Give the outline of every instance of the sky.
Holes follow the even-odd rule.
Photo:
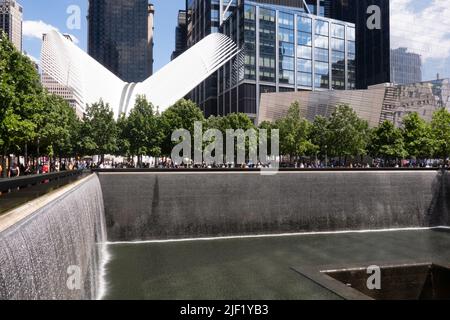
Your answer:
[[[449,0],[391,0],[391,48],[406,47],[412,52],[421,54],[423,63],[423,80],[430,80],[435,79],[438,72],[441,77],[450,77],[450,11]],[[53,28],[55,28],[62,32],[71,34],[79,46],[86,51],[87,35],[87,0],[18,0],[24,8],[24,50],[37,61],[40,57],[41,39],[41,34]],[[155,6],[155,25],[154,70],[156,71],[170,61],[170,55],[174,49],[175,41],[174,36],[177,19],[177,12],[184,7],[185,0],[153,0],[152,2]],[[80,29],[75,29],[68,28],[67,21],[71,14],[66,11],[74,5],[79,7],[81,14]]]

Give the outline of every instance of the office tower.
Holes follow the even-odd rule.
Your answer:
[[[207,115],[224,115],[235,112],[247,113],[253,120],[257,118],[261,93],[309,90],[355,89],[355,29],[354,24],[335,20],[311,14],[312,7],[304,8],[303,1],[281,0],[248,1],[241,0],[233,2],[223,24],[218,30],[229,36],[240,46],[241,54],[221,68],[217,74],[192,92],[191,97]],[[188,45],[200,38],[206,33],[214,31],[220,21],[218,1],[191,0],[188,7]],[[318,12],[325,13],[320,8]],[[200,14],[207,11],[206,15]]]
[[[356,88],[360,89],[364,89],[370,86],[391,81],[390,76],[390,7],[389,0],[323,0],[325,16],[330,18],[344,21],[354,23],[356,27]],[[374,16],[380,23],[380,29],[372,25]],[[380,15],[378,18],[378,9]]]
[[[148,78],[153,73],[153,27],[154,9],[153,5],[149,5],[147,0],[115,0],[111,1],[103,0],[89,0],[88,27],[88,53],[95,59],[124,81],[129,82],[139,82]]]
[[[9,39],[19,51],[22,51],[22,28],[23,8],[19,3],[14,0],[0,0],[0,30],[3,30],[5,32]]]
[[[171,56],[171,60],[174,60],[176,58],[186,50],[187,42],[187,15],[185,10],[179,10],[176,30],[175,31],[175,49]]]
[[[44,88],[48,90],[48,92],[59,96],[68,102],[71,107],[75,110],[79,118],[82,118],[85,111],[85,107],[82,102],[82,98],[81,93],[71,89],[66,85],[68,81],[68,79],[56,79],[51,76],[53,68],[57,68],[57,63],[52,53],[51,43],[48,40],[47,34],[44,34],[42,39],[43,41],[41,52],[41,82]],[[65,38],[71,41],[73,41],[70,35],[64,35]]]
[[[421,57],[419,54],[408,52],[408,49],[402,47],[395,49],[391,50],[391,79],[393,83],[398,84],[408,84],[417,83],[422,81],[422,64]]]

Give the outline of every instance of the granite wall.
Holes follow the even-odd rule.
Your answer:
[[[421,227],[448,225],[448,203],[450,198],[448,186],[448,174],[440,171],[353,171],[307,172],[281,172],[274,176],[263,176],[256,172],[157,173],[153,172],[116,173],[98,172],[102,187],[109,241],[123,241],[262,234],[320,231],[329,231]]]

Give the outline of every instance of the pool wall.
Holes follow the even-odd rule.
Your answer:
[[[0,217],[0,300],[44,300],[95,299],[98,294],[100,275],[100,266],[102,250],[98,247],[106,241],[106,233],[104,215],[103,199],[99,181],[97,175],[92,175],[28,203]]]
[[[448,186],[449,174],[442,171],[340,171],[322,172],[294,171],[279,173],[273,176],[264,176],[257,172],[181,172],[177,173],[137,172],[98,172],[105,202],[105,210],[109,241],[128,241],[264,234],[306,232],[447,226],[449,221],[448,211],[450,195]]]

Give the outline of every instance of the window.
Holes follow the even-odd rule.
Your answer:
[[[353,53],[353,55],[356,51],[356,49],[355,42],[351,41],[348,41],[348,51],[349,53]]]
[[[279,39],[280,41],[289,42],[293,43],[294,41],[294,32],[290,30],[282,28],[279,28]]]
[[[244,10],[244,18],[247,20],[255,20],[256,18],[256,11],[254,6],[246,4]]]
[[[280,26],[292,29],[294,28],[294,16],[291,14],[280,12],[279,15],[279,19],[278,21]]]
[[[311,73],[312,71],[312,62],[311,60],[299,59],[297,65],[298,71],[303,72],[307,72]]]
[[[297,53],[297,55],[299,58],[310,59],[312,58],[312,52],[311,47],[302,46],[298,46]]]
[[[333,38],[331,40],[332,49],[335,50],[343,52],[345,51],[345,40]]]
[[[302,32],[299,32],[298,35],[298,44],[301,45],[311,46],[312,44],[312,38],[311,34]]]
[[[317,61],[328,62],[329,60],[329,53],[328,49],[324,49],[316,48],[315,51],[315,58]]]
[[[327,49],[329,48],[328,37],[322,36],[316,36],[315,41],[315,46],[318,48],[323,48]]]
[[[316,20],[315,31],[316,29],[315,33],[318,35],[322,35],[327,36],[329,35],[329,23],[325,21],[320,20]]]
[[[275,23],[275,11],[273,10],[262,8],[260,8],[260,20],[262,20]]]
[[[355,28],[351,27],[347,27],[347,39],[351,41],[355,41],[356,40],[355,33]]]
[[[328,63],[319,62],[315,62],[315,73],[319,75],[328,75],[329,73],[329,67]]]
[[[294,58],[292,57],[282,57],[284,58],[280,58],[280,70],[294,70]]]
[[[308,33],[312,33],[312,19],[307,17],[299,16],[297,20],[298,27],[298,31],[306,32]]]
[[[345,56],[344,52],[334,51],[332,53],[332,63],[335,63],[340,62],[345,60]]]
[[[332,36],[336,38],[344,39],[345,37],[345,27],[344,25],[336,24],[333,23],[331,27],[332,32]]]
[[[280,53],[280,55],[285,56],[294,56],[294,45],[290,43],[282,42],[281,42],[279,47]]]
[[[295,84],[294,73],[294,71],[286,70],[282,70],[284,71],[280,71],[279,81],[280,83],[291,84]]]
[[[311,73],[307,73],[299,72],[297,77],[298,85],[303,86],[311,87],[312,83],[312,77]]]

